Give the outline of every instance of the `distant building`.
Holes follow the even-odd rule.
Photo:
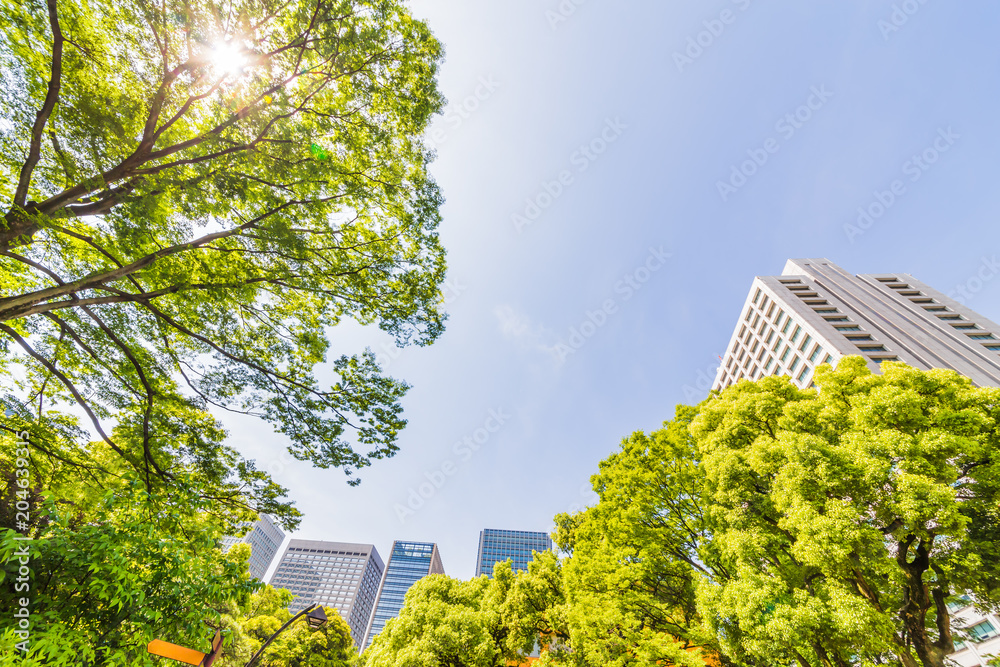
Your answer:
[[[337,609],[350,627],[355,646],[360,646],[371,615],[384,567],[382,559],[373,545],[292,539],[289,544],[270,582],[273,587],[287,589],[296,596],[288,609],[295,614],[314,602]]]
[[[510,559],[514,570],[527,570],[527,564],[532,558],[532,551],[540,552],[552,550],[552,541],[548,534],[544,532],[488,529],[484,529],[480,534],[477,558],[476,576],[485,575],[492,577],[495,563]]]
[[[901,361],[921,370],[936,368],[954,369],[980,386],[1000,386],[1000,326],[908,274],[892,273],[852,275],[826,259],[789,259],[780,276],[755,277],[712,388],[721,390],[744,378],[754,380],[770,375],[787,375],[801,389],[811,386],[814,368],[823,363],[835,364],[846,355],[862,355],[875,373],[883,361]]]
[[[243,538],[228,536],[222,538],[222,545],[223,551],[228,551],[232,545],[242,542],[249,544],[251,548],[251,555],[249,561],[249,569],[251,576],[259,580],[263,579],[284,539],[285,535],[273,522],[270,516],[266,514],[259,514],[259,520],[252,524],[252,528]]]
[[[443,574],[444,570],[436,543],[430,543],[395,541],[379,590],[375,608],[370,621],[361,650],[365,649],[382,630],[388,620],[397,616],[402,608],[405,594],[416,581],[429,574]]]
[[[1000,655],[1000,620],[996,614],[986,613],[975,608],[970,598],[964,596],[963,599],[947,604],[952,616],[951,625],[953,632],[964,632],[969,640],[954,639],[955,651],[947,657],[960,667],[978,667],[986,664],[991,657]]]

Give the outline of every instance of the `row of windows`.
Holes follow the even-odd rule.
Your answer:
[[[985,331],[977,324],[968,320],[962,315],[953,311],[948,307],[895,277],[877,278],[877,280],[900,296],[906,297],[912,302],[922,307],[924,311],[935,316],[941,321],[949,325],[958,332],[966,335],[969,340],[980,341],[985,349],[994,352],[1000,352],[1000,343],[992,343],[988,341],[997,341],[996,336],[992,333]]]
[[[757,379],[766,375],[787,374],[803,387],[814,366],[820,363],[830,363],[833,359],[799,324],[762,290],[758,288],[746,313],[728,362],[723,371],[722,386],[732,384],[741,378]],[[792,293],[810,296],[816,295],[797,279],[786,279],[781,282],[798,289]]]

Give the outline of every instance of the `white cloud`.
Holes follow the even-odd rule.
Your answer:
[[[542,325],[535,323],[526,315],[519,312],[509,305],[504,304],[497,306],[494,310],[504,337],[515,342],[524,349],[544,352],[555,360],[560,361],[555,349],[556,335]]]

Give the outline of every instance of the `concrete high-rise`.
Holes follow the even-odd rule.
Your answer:
[[[416,581],[430,574],[443,574],[444,570],[436,543],[394,541],[393,548],[380,585],[377,600],[360,650],[364,650],[382,630],[388,620],[397,616],[402,608],[405,594]]]
[[[712,388],[720,390],[744,378],[754,380],[767,375],[788,375],[798,387],[810,387],[815,366],[826,362],[835,365],[840,358],[850,355],[863,355],[874,372],[884,360],[901,361],[919,369],[952,368],[981,386],[1000,386],[1000,326],[906,273],[887,273],[852,275],[826,259],[789,259],[781,275],[755,277]]]
[[[223,551],[228,551],[232,545],[242,542],[249,544],[251,548],[251,553],[249,561],[249,569],[251,576],[262,581],[285,537],[284,533],[276,526],[270,516],[266,514],[260,514],[258,521],[254,522],[249,532],[243,538],[228,536],[222,538]]]
[[[360,646],[370,618],[384,569],[383,561],[373,545],[292,539],[289,544],[270,582],[273,587],[287,589],[296,596],[288,609],[295,614],[313,602],[336,608],[351,628],[351,635],[356,646]]]
[[[484,529],[480,534],[477,557],[476,576],[484,574],[492,578],[494,564],[511,559],[513,570],[527,570],[527,564],[532,558],[532,551],[542,552],[552,550],[552,541],[548,534],[543,532],[508,530]]]

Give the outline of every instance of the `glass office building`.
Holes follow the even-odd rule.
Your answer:
[[[350,627],[355,646],[359,646],[369,621],[383,571],[383,563],[374,545],[292,539],[289,544],[270,582],[273,587],[287,589],[296,596],[288,608],[295,614],[313,602],[336,608]]]
[[[552,549],[552,541],[548,534],[543,532],[508,530],[484,529],[480,534],[477,559],[476,576],[485,575],[492,577],[494,564],[510,559],[514,570],[526,570],[528,562],[532,559],[532,551],[540,552]]]
[[[395,541],[388,563],[385,569],[374,610],[361,649],[364,650],[381,631],[388,620],[397,616],[403,605],[405,593],[419,579],[430,574],[443,574],[444,570],[436,544],[430,543]]]

